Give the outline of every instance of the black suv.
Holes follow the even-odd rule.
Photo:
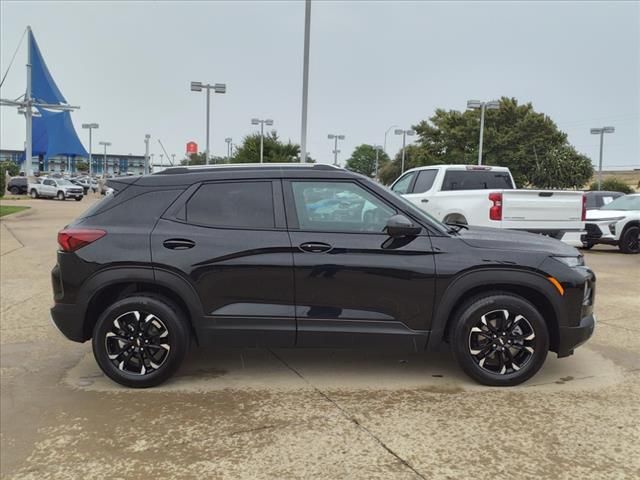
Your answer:
[[[51,311],[54,322],[69,339],[80,342],[92,339],[95,358],[105,374],[119,383],[133,387],[155,386],[168,378],[179,368],[192,339],[199,345],[251,347],[396,347],[419,351],[451,348],[463,370],[477,381],[490,385],[516,385],[532,377],[542,366],[549,350],[564,358],[592,335],[595,322],[593,311],[595,277],[577,250],[556,240],[528,233],[439,223],[391,191],[362,176],[326,165],[229,165],[187,168],[178,166],[150,176],[118,178],[108,183],[115,191],[59,233],[58,261],[52,273],[55,304]]]
[[[28,179],[25,177],[14,177],[9,180],[7,187],[7,191],[14,195],[23,195],[28,193]]]

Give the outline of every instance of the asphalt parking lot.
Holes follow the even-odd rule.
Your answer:
[[[56,232],[95,200],[86,198],[83,202],[35,200],[6,201],[2,204],[29,205],[32,209],[0,220],[1,472],[2,478],[344,478],[409,478],[440,479],[513,477],[520,478],[640,478],[640,256],[623,255],[611,247],[599,246],[584,254],[599,278],[596,309],[599,322],[593,338],[570,358],[559,360],[550,355],[542,371],[527,384],[509,389],[484,388],[469,381],[449,356],[366,351],[310,350],[193,350],[177,377],[153,390],[127,390],[104,378],[93,359],[89,345],[67,342],[50,324],[48,310],[52,302],[49,273],[55,262]]]

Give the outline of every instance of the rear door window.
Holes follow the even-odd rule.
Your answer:
[[[425,170],[419,171],[412,193],[423,193],[429,191],[433,185],[437,172],[434,168],[430,170]]]
[[[272,185],[272,181],[252,181],[250,182],[225,182],[206,184],[202,185],[187,202],[186,209],[186,219],[188,223],[214,227],[229,227],[266,229],[275,227],[275,222]]]
[[[446,172],[441,190],[443,191],[462,190],[504,189],[513,189],[511,178],[508,172],[501,172],[482,170],[450,170]]]

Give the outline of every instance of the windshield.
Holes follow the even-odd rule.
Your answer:
[[[612,201],[606,205],[601,208],[601,210],[624,210],[622,211],[640,210],[640,195],[625,195],[627,196],[622,196]]]

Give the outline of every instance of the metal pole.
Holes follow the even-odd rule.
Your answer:
[[[206,149],[205,156],[206,164],[209,164],[210,139],[210,88],[211,87],[207,86],[206,91],[207,91],[206,98],[206,104],[207,102],[206,109]]]
[[[482,165],[482,161],[483,141],[484,119],[485,113],[485,102],[482,102],[481,107],[480,131],[479,144],[478,161],[478,165]]]
[[[105,143],[104,148],[104,161],[103,174],[103,178],[107,177],[106,176],[107,164],[107,146]]]
[[[604,128],[602,128],[600,132],[600,144],[599,159],[598,180],[598,190],[601,190],[602,171],[603,157],[603,146],[604,132]]]
[[[261,120],[260,123],[261,127],[260,140],[260,163],[263,163],[263,146],[264,148],[263,141],[263,134],[264,124],[264,120]]]
[[[405,157],[406,137],[406,131],[403,131],[403,140],[402,151],[401,170],[401,174],[404,173],[405,165]]]
[[[307,114],[308,92],[309,62],[310,29],[311,7],[311,0],[305,0],[305,24],[304,43],[303,66],[303,81],[302,104],[301,135],[301,153],[300,160],[302,163],[306,162],[307,150]]]
[[[91,177],[92,169],[92,128],[89,128],[89,177]]]
[[[379,148],[380,147],[376,146],[376,150],[375,169],[375,174],[374,178],[377,179],[378,177],[379,159]]]
[[[335,135],[334,140],[334,165],[338,166],[337,154],[338,156],[337,142],[338,144],[338,135]]]
[[[391,129],[398,127],[398,125],[393,125],[387,129],[384,136],[384,143],[383,150],[386,154],[387,152],[387,136]]]
[[[24,166],[25,177],[29,177],[33,175],[32,168],[32,100],[31,96],[32,82],[31,67],[32,69],[31,48],[31,27],[27,26],[29,40],[28,49],[27,78],[27,86],[25,96],[25,101],[26,105],[25,109],[26,125],[25,165]]]
[[[144,169],[143,171],[145,176],[149,174],[149,143],[150,135],[146,133],[145,138],[145,152]]]

